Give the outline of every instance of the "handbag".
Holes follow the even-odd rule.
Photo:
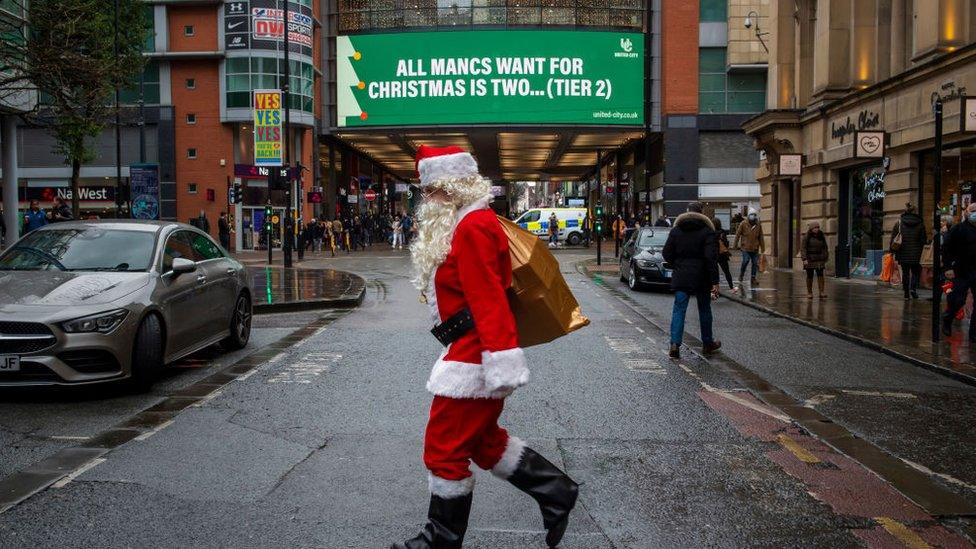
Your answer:
[[[760,255],[758,268],[759,272],[765,273],[767,271],[768,267],[767,262],[766,255]]]
[[[891,251],[896,252],[900,250],[902,246],[903,241],[902,237],[902,233],[899,231],[892,240],[890,248],[891,248]]]

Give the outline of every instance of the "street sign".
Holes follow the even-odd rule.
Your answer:
[[[283,165],[282,94],[281,90],[254,90],[253,100],[254,118],[254,147],[255,165],[262,166],[279,166]]]
[[[132,201],[131,214],[134,219],[154,220],[159,219],[160,210],[159,187],[159,166],[155,164],[135,164],[130,167],[130,186]]]
[[[376,192],[370,189],[370,190],[365,191],[364,196],[365,200],[370,202],[375,200],[377,196]]]
[[[308,192],[307,199],[308,203],[314,204],[318,204],[322,203],[323,195],[322,191],[312,191]]]

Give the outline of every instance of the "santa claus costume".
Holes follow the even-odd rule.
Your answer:
[[[563,536],[579,487],[566,474],[497,424],[506,397],[530,379],[523,350],[519,346],[515,321],[505,293],[513,278],[507,238],[490,207],[490,183],[480,177],[474,157],[458,147],[435,148],[421,145],[417,158],[420,186],[433,203],[426,213],[422,206],[419,224],[420,234],[412,252],[419,276],[414,282],[423,289],[436,326],[462,326],[439,340],[449,342],[432,368],[426,387],[434,395],[424,441],[424,462],[429,472],[430,501],[427,524],[415,538],[392,545],[393,549],[461,548],[467,525],[474,481],[470,467],[471,462],[516,486],[539,502],[549,547],[556,547]],[[442,211],[440,222],[432,211]],[[467,316],[468,324],[457,319]]]

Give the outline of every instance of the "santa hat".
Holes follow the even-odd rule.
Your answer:
[[[433,147],[425,145],[420,145],[416,157],[416,169],[420,178],[420,188],[426,187],[440,180],[446,179],[479,176],[477,163],[470,153],[458,146],[438,147]]]

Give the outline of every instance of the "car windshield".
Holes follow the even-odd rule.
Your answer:
[[[155,233],[144,231],[122,230],[109,230],[96,227],[82,228],[41,230],[30,233],[0,256],[0,270],[54,270],[77,271],[146,271],[150,266],[154,249]]]
[[[663,247],[667,241],[668,231],[663,229],[657,229],[642,231],[639,236],[638,247],[642,248]]]

